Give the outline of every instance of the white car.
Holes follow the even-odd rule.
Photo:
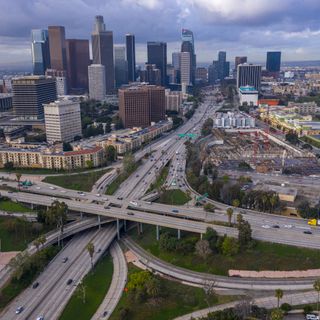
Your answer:
[[[130,201],[130,204],[136,206],[138,205],[137,202],[133,201]]]
[[[54,190],[57,188],[50,186],[49,189]]]
[[[284,225],[284,229],[285,228],[291,229],[293,226],[289,224],[290,225]]]
[[[266,229],[270,229],[271,227],[268,225],[262,225],[262,228]]]
[[[38,186],[38,187],[35,188],[38,190],[42,189]]]

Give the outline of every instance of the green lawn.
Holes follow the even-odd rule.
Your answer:
[[[103,257],[94,268],[93,272],[89,273],[84,279],[84,283],[86,290],[86,301],[84,304],[81,296],[75,291],[59,319],[62,320],[71,320],[69,319],[86,320],[91,319],[103,300],[108,290],[111,283],[113,272],[113,265],[112,258],[108,255]]]
[[[46,177],[43,181],[46,182],[65,188],[76,190],[85,191],[89,192],[90,190],[91,192],[92,187],[97,180],[106,173],[110,171],[112,169],[107,169],[105,170],[98,171],[94,171],[87,173],[80,173],[76,175],[51,176]]]
[[[183,205],[191,200],[191,198],[185,193],[179,189],[171,189],[165,191],[156,202],[166,204],[179,205]]]
[[[21,251],[25,249],[29,243],[35,239],[41,234],[43,234],[48,231],[41,224],[29,222],[21,218],[5,217],[0,217],[0,231],[1,247],[1,251],[7,252],[8,251]]]
[[[0,200],[0,210],[1,210],[9,212],[18,212],[23,213],[28,212],[32,212],[33,210],[19,203],[14,202],[9,200]]]
[[[193,253],[183,255],[177,252],[166,252],[160,250],[156,238],[156,231],[154,226],[143,225],[143,234],[139,236],[134,227],[129,233],[136,242],[149,252],[163,260],[175,265],[188,269],[200,272],[205,272],[220,275],[227,275],[229,269],[257,270],[303,270],[311,268],[319,268],[320,264],[320,251],[316,250],[278,244],[257,241],[256,247],[240,253],[232,257],[227,257],[221,254],[212,254],[206,261],[201,259]],[[199,235],[192,234],[184,232],[181,237],[199,237]],[[172,230],[173,234],[176,235],[176,231]]]
[[[161,171],[159,176],[157,178],[155,182],[151,184],[150,188],[147,191],[147,193],[157,189],[161,187],[165,182],[167,178],[169,171],[169,167],[170,161]]]
[[[178,282],[172,281],[159,277],[162,288],[163,296],[159,298],[151,299],[141,303],[133,303],[128,298],[128,293],[123,293],[122,297],[110,318],[110,320],[117,320],[121,319],[126,320],[140,320],[144,319],[161,320],[171,320],[179,316],[201,309],[208,307],[203,289],[184,285]],[[235,299],[237,297],[227,296],[217,296],[210,298],[210,306],[229,302]],[[120,318],[120,311],[125,308],[129,309],[129,313],[127,317],[123,318]],[[139,271],[140,270],[130,264],[128,266],[129,275]]]

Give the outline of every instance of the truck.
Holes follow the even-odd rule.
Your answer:
[[[319,226],[320,224],[320,220],[316,219],[309,219],[308,221],[308,225],[315,226]]]

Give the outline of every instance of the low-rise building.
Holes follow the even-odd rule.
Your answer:
[[[231,112],[225,113],[217,112],[214,117],[213,120],[213,127],[216,128],[254,128],[255,126],[255,119],[252,117],[246,114],[241,112],[236,112],[238,113]]]
[[[170,89],[166,89],[165,92],[165,97],[166,111],[172,111],[179,112],[180,107],[182,102],[182,95],[181,91],[171,91]]]
[[[239,88],[239,93],[240,105],[256,106],[258,105],[258,92],[254,87],[250,86],[244,86]]]

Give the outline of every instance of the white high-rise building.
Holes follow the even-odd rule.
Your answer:
[[[181,52],[180,55],[180,68],[181,80],[181,84],[184,84],[189,85],[191,82],[191,59],[190,52]]]
[[[75,136],[82,136],[81,128],[81,124],[80,103],[67,100],[60,100],[44,105],[44,110],[45,122],[47,141],[48,143],[61,142],[72,142]]]
[[[61,77],[57,76],[59,77],[55,77],[56,82],[57,94],[58,96],[62,96],[67,95],[67,81],[66,77]]]
[[[88,67],[89,90],[89,96],[91,99],[100,100],[104,100],[105,98],[106,89],[105,68],[103,65],[99,64],[93,64]]]

